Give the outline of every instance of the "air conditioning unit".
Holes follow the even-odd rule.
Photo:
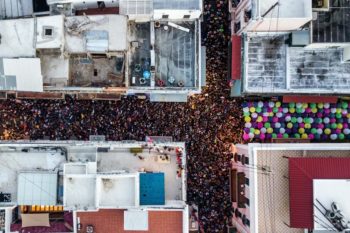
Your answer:
[[[306,46],[310,44],[310,31],[308,30],[303,30],[299,31],[293,31],[290,35],[288,40],[289,44],[289,46],[294,47],[302,47]]]
[[[313,11],[329,11],[330,1],[331,0],[312,0],[312,7]]]
[[[344,48],[343,51],[343,59],[342,59],[344,63],[350,63],[350,46],[348,46]]]

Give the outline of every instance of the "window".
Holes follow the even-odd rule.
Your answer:
[[[243,215],[242,219],[242,223],[247,226],[250,226],[250,220],[245,216],[247,215]]]
[[[238,196],[237,200],[238,208],[245,208],[246,199],[245,194],[245,174],[244,172],[240,172],[238,173],[237,174],[237,184]]]
[[[184,18],[185,19],[189,19],[190,17],[190,15],[184,15],[183,19]]]
[[[237,202],[237,171],[238,170],[234,169],[230,171],[230,188],[231,202]]]
[[[169,17],[169,15],[163,15],[162,18],[164,19],[168,19]]]
[[[249,186],[249,178],[245,178],[245,184]]]
[[[244,21],[247,22],[251,19],[252,15],[252,11],[250,9],[249,11],[245,11],[244,16]]]
[[[106,7],[105,4],[105,2],[103,1],[97,1],[98,8],[102,9]]]
[[[237,162],[238,162],[238,154],[236,152],[234,155],[234,161]]]
[[[233,0],[232,3],[232,7],[237,7],[241,0]]]
[[[250,202],[249,198],[246,198],[246,203],[249,207],[250,204]]]
[[[50,28],[46,29],[45,30],[45,36],[52,36],[52,29],[48,29]]]
[[[241,29],[241,24],[242,23],[239,22],[235,23],[234,27],[234,31],[237,32]]]
[[[53,35],[53,29],[54,31],[53,27],[48,26],[44,26],[43,29],[43,37],[52,37]]]
[[[249,164],[249,158],[247,157],[245,157],[245,164]]]

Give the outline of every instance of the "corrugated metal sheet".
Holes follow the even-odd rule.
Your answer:
[[[119,8],[120,10],[120,14],[125,15],[149,15],[153,14],[153,1],[151,0],[120,0]]]
[[[294,228],[298,228],[313,229],[313,179],[350,179],[350,158],[289,158],[289,187],[290,201],[290,226]]]
[[[33,12],[33,4],[32,0],[0,0],[0,18],[6,19],[11,18],[19,18],[25,16],[30,16]]]
[[[94,30],[90,31],[86,31],[85,34],[86,50],[90,52],[99,52],[103,53],[108,51],[109,40],[108,39],[108,31],[98,30]]]
[[[197,0],[153,0],[154,4],[153,5],[154,9],[169,9],[180,10],[178,9],[185,10],[199,10],[201,1]]]

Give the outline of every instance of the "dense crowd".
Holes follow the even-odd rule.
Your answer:
[[[201,95],[191,97],[188,103],[152,103],[147,100],[141,100],[135,97],[127,97],[118,102],[108,101],[80,101],[70,98],[63,100],[12,100],[0,101],[0,134],[2,140],[23,139],[39,139],[62,140],[68,139],[81,140],[88,140],[90,135],[105,135],[107,140],[145,140],[146,135],[172,136],[175,141],[186,141],[188,157],[188,200],[190,204],[195,203],[199,208],[199,221],[203,232],[224,232],[225,224],[229,222],[231,214],[231,209],[228,178],[230,161],[232,156],[229,150],[230,142],[241,142],[243,124],[242,119],[241,104],[239,100],[229,99],[229,89],[227,83],[227,45],[230,37],[228,17],[228,5],[227,0],[204,0],[204,15],[203,42],[207,47],[207,86]]]

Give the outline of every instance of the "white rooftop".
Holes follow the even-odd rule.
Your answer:
[[[266,14],[265,18],[300,18],[311,17],[312,12],[311,1],[309,0],[282,0],[284,1],[278,0],[258,0],[259,4],[260,16],[262,16]],[[274,4],[279,3],[276,5]]]
[[[331,210],[331,205],[334,201],[340,210],[344,217],[345,222],[350,221],[350,204],[349,200],[350,192],[350,180],[340,179],[314,179],[313,182],[313,192],[314,214],[314,229],[316,230],[329,230],[330,223],[324,216],[316,207],[322,208],[318,202],[319,201],[327,209]]]
[[[95,209],[95,204],[96,182],[96,175],[66,175],[64,178],[64,200],[63,204],[65,208],[69,209],[86,210],[91,209]]]
[[[129,148],[123,149],[122,148],[106,153],[98,153],[98,159],[99,163],[97,168],[98,172],[105,172],[117,170],[122,171],[133,173],[141,171],[160,172],[164,173],[165,181],[165,200],[182,200],[182,192],[184,187],[181,179],[177,177],[177,161],[176,156],[174,151],[168,153],[171,161],[165,162],[160,161],[158,154],[154,149],[150,151],[150,154],[148,149],[146,149],[141,153],[137,154],[144,158],[142,160],[137,156],[130,152]]]
[[[64,16],[62,15],[57,15],[55,16],[37,17],[36,20],[36,48],[41,49],[55,49],[60,48],[63,46],[64,42]]]
[[[31,92],[43,92],[43,79],[41,73],[41,66],[39,58],[24,58],[6,59],[8,58],[0,59],[0,89],[3,90],[32,91]],[[30,75],[27,74],[30,72]]]
[[[26,204],[50,205],[61,204],[68,210],[95,210],[99,208],[137,208],[140,203],[140,193],[139,172],[163,172],[165,177],[165,207],[183,207],[186,201],[185,170],[182,170],[182,177],[177,176],[178,169],[177,158],[175,154],[175,148],[184,148],[184,143],[148,144],[151,148],[145,148],[145,142],[130,143],[114,142],[104,143],[86,142],[51,142],[46,141],[35,143],[31,142],[5,143],[0,144],[0,192],[11,194],[13,204],[21,203]],[[186,153],[182,153],[182,165],[185,166]],[[54,172],[55,179],[49,175]],[[57,199],[57,204],[51,201]],[[103,150],[97,150],[102,146]],[[138,155],[134,155],[136,149]],[[164,158],[166,153],[168,159]]]
[[[16,203],[18,194],[18,173],[25,171],[33,171],[37,172],[44,171],[53,170],[56,168],[60,168],[64,161],[65,161],[65,157],[61,155],[60,151],[52,151],[48,150],[44,152],[37,150],[30,150],[25,153],[21,151],[21,146],[16,150],[9,148],[0,148],[0,190],[5,193],[10,193],[12,198],[12,202]]]
[[[148,211],[138,210],[127,210],[129,211],[124,211],[124,230],[135,231],[148,231]]]
[[[17,57],[35,57],[34,35],[35,37],[34,26],[34,18],[29,18],[27,19],[4,20],[0,20],[0,32],[1,36],[0,51],[0,57],[10,58]]]
[[[97,205],[101,208],[109,208],[124,207],[122,208],[139,206],[139,174],[135,173],[136,174],[130,174],[108,175],[99,175],[97,178]]]

